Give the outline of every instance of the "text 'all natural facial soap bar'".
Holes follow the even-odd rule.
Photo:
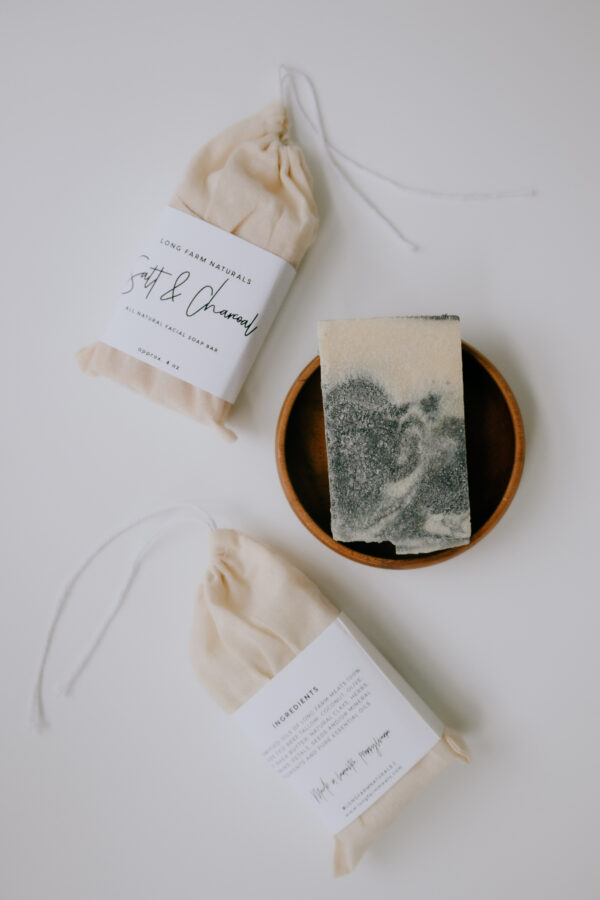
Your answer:
[[[392,542],[399,554],[427,553],[468,543],[471,533],[466,454],[460,328],[457,316],[399,317],[327,321],[319,322],[319,342],[331,505],[332,536],[339,541]]]

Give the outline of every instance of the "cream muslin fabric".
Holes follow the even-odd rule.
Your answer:
[[[202,683],[224,710],[231,713],[246,702],[310,643],[338,616],[339,612],[320,592],[310,580],[283,558],[247,536],[232,530],[216,529],[211,535],[210,560],[203,585],[199,589],[195,609],[190,646],[193,665]],[[411,770],[359,817],[335,836],[333,865],[336,876],[349,873],[382,831],[396,818],[402,806],[416,793],[457,758],[469,761],[468,751],[460,739],[446,731],[438,744]]]
[[[318,216],[312,192],[312,183],[299,146],[290,142],[286,111],[281,101],[275,101],[255,115],[230,127],[207,143],[193,159],[181,184],[169,205],[199,218],[279,256],[296,268],[317,234]],[[103,375],[159,403],[213,427],[229,442],[237,437],[225,424],[232,404],[101,342],[97,342],[79,351],[77,357],[81,370],[91,375]]]

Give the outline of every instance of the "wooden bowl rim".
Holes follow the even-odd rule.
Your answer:
[[[463,340],[461,348],[474,358],[490,376],[497,386],[507,406],[513,428],[515,445],[512,470],[504,492],[494,512],[472,536],[468,544],[427,554],[386,559],[359,552],[335,540],[316,524],[304,508],[293,487],[286,464],[285,453],[285,442],[290,415],[299,394],[306,382],[320,366],[320,356],[316,356],[307,364],[290,387],[279,414],[275,436],[277,469],[284,493],[294,512],[306,528],[320,541],[335,552],[356,562],[380,568],[397,569],[410,569],[436,564],[451,558],[469,549],[491,531],[502,517],[513,499],[519,484],[523,470],[525,454],[525,437],[522,416],[516,400],[508,384],[497,368],[481,353]]]

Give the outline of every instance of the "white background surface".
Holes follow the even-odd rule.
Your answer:
[[[598,218],[598,6],[591,2],[272,2],[63,2],[2,5],[2,479],[0,894],[4,900],[87,900],[394,896],[470,900],[597,898],[600,888],[598,853],[598,648],[597,530]],[[141,534],[109,554],[82,585],[50,665],[52,731],[40,737],[29,728],[27,715],[34,672],[57,593],[78,560],[112,528],[159,505],[185,499],[202,500],[222,524],[245,530],[289,555],[364,630],[447,724],[463,731],[473,751],[471,767],[456,765],[409,806],[349,878],[331,880],[331,843],[317,822],[251,752],[196,682],[185,653],[194,594],[207,560],[203,533],[182,534],[156,553],[141,574],[122,616],[70,703],[51,692],[69,672],[113,597]],[[305,131],[299,129],[313,173],[323,226],[230,420],[241,440],[225,446],[207,430],[110,383],[81,376],[72,358],[76,349],[99,335],[111,310],[117,278],[148,224],[160,212],[195,149],[221,128],[261,107],[275,96],[280,61],[307,69],[318,86],[330,137],[358,159],[409,182],[447,189],[496,189],[532,184],[542,192],[535,201],[470,204],[428,201],[376,190],[387,211],[425,249],[406,253],[339,181]],[[529,445],[523,483],[506,517],[482,543],[450,562],[416,571],[382,572],[351,564],[322,547],[295,519],[280,490],[272,452],[275,422],[288,386],[316,350],[316,319],[352,314],[460,313],[464,335],[505,374],[522,408]]]

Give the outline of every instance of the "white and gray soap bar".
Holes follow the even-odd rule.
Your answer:
[[[392,542],[399,554],[427,553],[468,543],[471,532],[467,474],[460,328],[458,316],[434,316],[430,317],[396,317],[323,321],[319,323],[319,343],[331,506],[331,526],[334,539],[345,542]]]

